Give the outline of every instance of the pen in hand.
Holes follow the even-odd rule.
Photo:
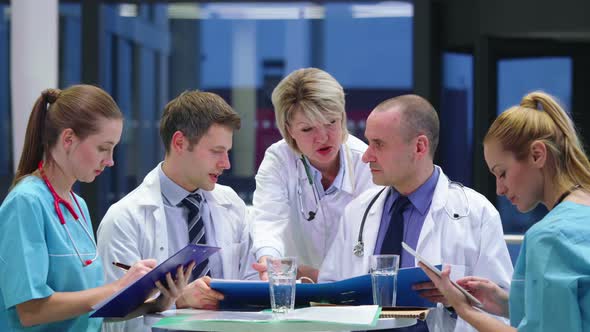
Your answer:
[[[130,269],[132,267],[128,265],[122,263],[116,262],[113,261],[112,263],[113,265],[122,269],[126,271]]]

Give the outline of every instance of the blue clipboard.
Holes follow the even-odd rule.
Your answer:
[[[397,286],[396,306],[419,307],[436,307],[436,303],[431,302],[419,296],[419,292],[412,289],[412,285],[416,283],[426,282],[430,282],[430,279],[420,267],[413,267],[409,268],[400,268],[398,273]],[[439,269],[442,265],[438,265]]]
[[[124,317],[137,308],[146,300],[148,296],[155,287],[155,282],[159,280],[165,283],[166,275],[169,271],[174,276],[179,265],[187,266],[194,260],[197,265],[219,250],[221,248],[202,245],[190,244],[170,257],[138,280],[117,292],[107,299],[93,307],[96,311],[89,316],[92,317]]]
[[[373,305],[371,276],[369,274],[333,282],[313,284],[296,284],[295,307],[307,307],[311,302],[347,305]],[[270,307],[270,296],[268,282],[258,281],[242,281],[213,279],[211,283],[211,288],[224,294],[224,300],[220,302],[220,310],[262,310]],[[398,273],[396,306],[433,307],[437,305],[420,297],[417,291],[412,290],[412,284],[431,281],[420,267],[401,268]]]

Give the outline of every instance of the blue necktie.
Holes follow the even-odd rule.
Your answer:
[[[393,204],[390,222],[380,251],[381,254],[396,254],[401,256],[402,246],[401,248],[401,243],[404,239],[404,222],[403,213],[405,210],[411,203],[407,197],[400,195]],[[409,327],[399,329],[383,330],[383,332],[428,332],[429,330],[425,321],[419,321],[416,325]]]
[[[393,204],[390,222],[383,241],[380,253],[383,254],[396,254],[401,256],[401,249],[402,251],[401,243],[404,239],[404,222],[403,213],[410,203],[409,199],[405,196],[400,195]]]
[[[201,195],[197,193],[193,193],[188,195],[181,203],[188,208],[189,212],[187,221],[188,225],[189,243],[196,244],[206,244],[206,240],[204,223],[200,211],[202,199]],[[195,267],[192,272],[193,280],[194,280],[205,275],[210,275],[210,270],[208,266],[208,258]]]

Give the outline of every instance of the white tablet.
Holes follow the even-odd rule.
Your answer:
[[[411,247],[404,242],[402,242],[402,247],[409,253],[415,257],[418,261],[422,263],[439,276],[441,276],[441,271],[436,267],[414,251]],[[450,280],[452,284],[464,294],[473,305],[479,307],[483,307],[483,304],[476,298],[466,290],[454,281]]]

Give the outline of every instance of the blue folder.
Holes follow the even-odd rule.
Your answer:
[[[420,267],[413,267],[409,268],[403,268],[399,269],[397,284],[397,293],[396,306],[421,307],[436,307],[436,303],[431,302],[419,296],[419,292],[412,289],[412,284],[423,282],[430,282],[430,279]],[[436,266],[441,270],[441,264]]]
[[[140,306],[146,300],[148,296],[155,287],[155,282],[159,280],[165,284],[166,280],[166,275],[169,271],[173,277],[175,276],[178,266],[182,265],[186,267],[194,260],[197,265],[219,250],[221,248],[202,245],[189,244],[139,279],[116,293],[108,299],[100,303],[95,306],[96,311],[90,317],[124,317]]]
[[[296,284],[295,307],[308,307],[311,302],[347,305],[364,305],[373,304],[371,276],[369,274],[334,282],[311,284]],[[211,283],[211,288],[224,294],[224,300],[220,302],[220,310],[262,310],[270,307],[269,282],[257,281],[242,281],[214,279]],[[420,297],[416,291],[412,290],[411,286],[416,283],[431,281],[421,269],[417,267],[399,269],[397,280],[397,306],[432,307],[437,305]]]

